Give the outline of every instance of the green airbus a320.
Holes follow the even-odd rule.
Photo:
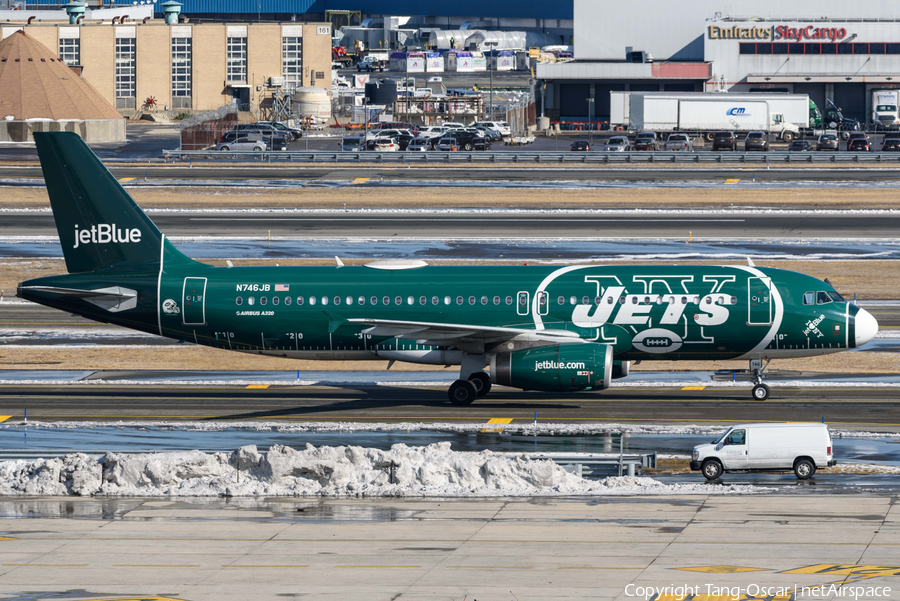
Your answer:
[[[280,357],[325,360],[381,360],[460,366],[460,376],[449,388],[450,402],[464,406],[489,393],[492,383],[528,390],[563,392],[607,389],[612,379],[627,377],[632,360],[749,360],[754,379],[753,398],[765,401],[770,391],[762,381],[764,360],[830,354],[858,347],[874,338],[879,326],[870,313],[845,300],[830,285],[801,273],[752,266],[429,266],[421,261],[376,261],[363,266],[307,267],[213,267],[187,258],[170,243],[77,135],[70,133],[34,133],[34,137],[69,274],[30,280],[19,285],[19,297],[99,321],[221,349]]]

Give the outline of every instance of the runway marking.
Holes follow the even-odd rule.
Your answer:
[[[10,567],[85,567],[89,564],[34,564],[8,563],[4,563],[3,566]]]
[[[124,178],[119,178],[119,182],[133,181],[134,180],[138,178],[134,177],[122,177]]]
[[[758,568],[735,566],[720,565],[716,566],[707,566],[678,568],[672,568],[678,570],[721,574],[759,571],[768,571],[770,568]]]
[[[0,423],[4,422],[11,418],[13,416],[11,415],[0,415]]]
[[[900,577],[900,566],[878,565],[834,564],[817,564],[815,565],[779,572],[785,574],[805,574],[828,575],[843,575],[860,577],[853,580],[858,580],[885,576]]]
[[[354,184],[363,183],[369,180],[371,178],[367,177],[357,177],[350,183]]]
[[[641,567],[603,567],[581,566],[560,566],[556,569],[567,570],[643,570],[647,568]]]
[[[336,568],[421,568],[421,565],[337,565]]]
[[[694,391],[705,390],[707,386],[686,386],[682,388],[681,389],[681,390],[686,391]]]
[[[246,389],[267,389],[271,386],[268,384],[252,384],[246,386]]]
[[[448,568],[459,569],[533,569],[533,566],[447,566]]]
[[[725,184],[737,184],[740,180],[741,179],[737,179],[731,178],[733,179],[727,179],[725,180]]]
[[[486,427],[481,429],[480,432],[485,433],[501,433],[505,430],[505,426],[513,421],[514,418],[491,418],[486,424],[494,424],[498,425],[492,428]]]
[[[161,567],[187,568],[194,567],[200,567],[199,564],[113,564],[113,567],[154,567],[152,568]]]
[[[227,565],[223,564],[222,567],[225,568],[306,568],[311,567],[308,565],[279,565],[275,564],[267,565]]]

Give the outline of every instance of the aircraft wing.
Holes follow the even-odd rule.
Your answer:
[[[369,325],[363,332],[375,336],[390,336],[394,338],[416,340],[421,344],[454,347],[471,353],[483,353],[485,349],[511,340],[524,341],[542,341],[550,343],[565,341],[580,341],[577,333],[564,330],[539,330],[509,327],[496,327],[479,325],[359,318],[346,320],[347,323]]]

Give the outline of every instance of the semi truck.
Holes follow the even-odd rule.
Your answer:
[[[631,131],[686,132],[712,140],[716,131],[731,131],[741,134],[756,130],[772,132],[785,142],[790,142],[801,135],[801,129],[809,126],[809,98],[805,95],[787,95],[704,93],[675,93],[611,92],[611,126],[621,126]]]
[[[900,90],[881,89],[883,90],[872,90],[871,103],[872,110],[871,121],[873,124],[880,125],[887,129],[900,129],[900,94]]]

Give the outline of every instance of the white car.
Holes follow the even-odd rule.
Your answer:
[[[511,134],[511,129],[509,124],[504,121],[481,121],[474,124],[476,126],[481,126],[499,132],[502,137],[509,137]]]
[[[466,126],[465,124],[458,122],[445,122],[441,124],[443,125],[442,126],[448,129],[457,128],[465,128]]]
[[[614,136],[609,138],[604,149],[608,152],[626,152],[632,149],[629,139],[624,136]]]
[[[390,138],[377,138],[374,143],[374,151],[384,152],[385,151],[399,151],[399,145],[394,139]]]
[[[723,435],[710,443],[694,446],[690,466],[693,471],[700,471],[709,480],[715,480],[725,472],[746,471],[793,471],[798,479],[807,479],[814,475],[817,468],[835,465],[831,434],[824,423],[762,423],[731,426]]]
[[[449,129],[445,126],[439,125],[432,126],[428,126],[420,128],[419,133],[419,137],[425,138],[429,138],[438,137],[442,135]]]

